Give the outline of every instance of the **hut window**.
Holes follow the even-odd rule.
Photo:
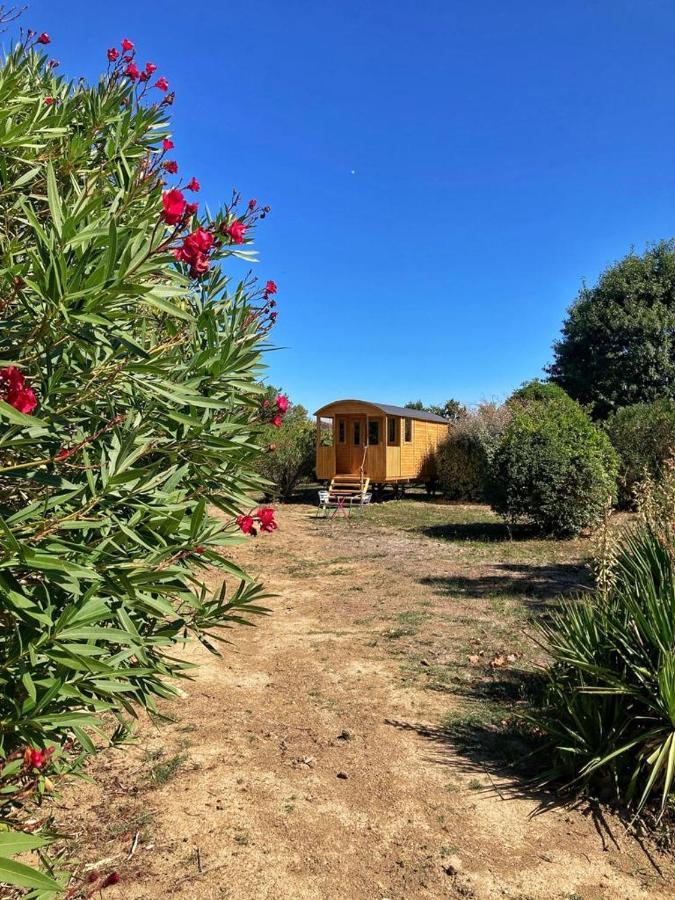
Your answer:
[[[361,424],[360,420],[355,420],[353,423],[353,445],[358,447],[361,443]]]
[[[344,444],[346,440],[346,436],[345,419],[338,419],[338,441],[340,444]]]
[[[379,420],[375,419],[376,420],[369,420],[368,427],[368,445],[379,445],[380,427]]]
[[[388,433],[387,440],[389,445],[398,445],[397,425],[398,419],[391,417],[387,419]]]
[[[404,441],[408,443],[412,442],[412,418],[405,418]]]

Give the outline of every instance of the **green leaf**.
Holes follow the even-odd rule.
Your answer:
[[[63,890],[62,886],[52,878],[43,874],[37,870],[26,865],[4,857],[0,857],[0,882],[19,887],[58,892]]]

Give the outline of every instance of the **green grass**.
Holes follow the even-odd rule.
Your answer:
[[[187,754],[180,753],[158,763],[151,767],[149,774],[150,779],[154,785],[160,786],[166,784],[175,777],[187,759]]]

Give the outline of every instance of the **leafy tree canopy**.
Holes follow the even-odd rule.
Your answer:
[[[455,421],[465,417],[467,413],[466,407],[454,398],[450,398],[443,405],[426,405],[420,400],[410,401],[405,404],[405,408],[429,412],[441,416],[450,420]]]
[[[594,287],[584,286],[569,311],[560,338],[554,345],[554,361],[547,371],[551,379],[582,404],[590,404],[595,418],[603,418],[622,406],[665,398],[675,399],[675,240],[668,240],[649,247],[643,255],[631,253],[607,269]]]

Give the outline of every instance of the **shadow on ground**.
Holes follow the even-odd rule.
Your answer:
[[[546,603],[562,596],[591,587],[590,575],[585,565],[574,563],[561,563],[540,565],[521,563],[502,563],[491,565],[489,574],[482,573],[475,576],[456,575],[444,576],[429,576],[419,579],[419,583],[434,588],[439,594],[467,598],[473,598],[517,596]]]
[[[522,799],[531,801],[534,805],[531,818],[555,809],[576,810],[591,819],[604,850],[620,847],[607,814],[610,807],[596,799],[561,789],[560,783],[548,782],[546,747],[533,734],[515,720],[491,725],[465,717],[456,722],[436,727],[420,723],[386,720],[386,724],[398,729],[414,732],[432,745],[433,753],[427,758],[431,762],[451,768],[454,773],[473,776],[469,786],[477,792],[499,798],[503,801]],[[632,835],[648,863],[659,876],[664,877],[656,857],[638,832],[633,829]],[[619,809],[612,809],[613,814],[626,825],[629,821],[627,813]]]
[[[495,521],[473,521],[431,525],[420,527],[419,532],[430,538],[453,541],[496,542],[539,540],[543,539],[541,531],[534,526],[525,524],[509,526],[505,522]]]

